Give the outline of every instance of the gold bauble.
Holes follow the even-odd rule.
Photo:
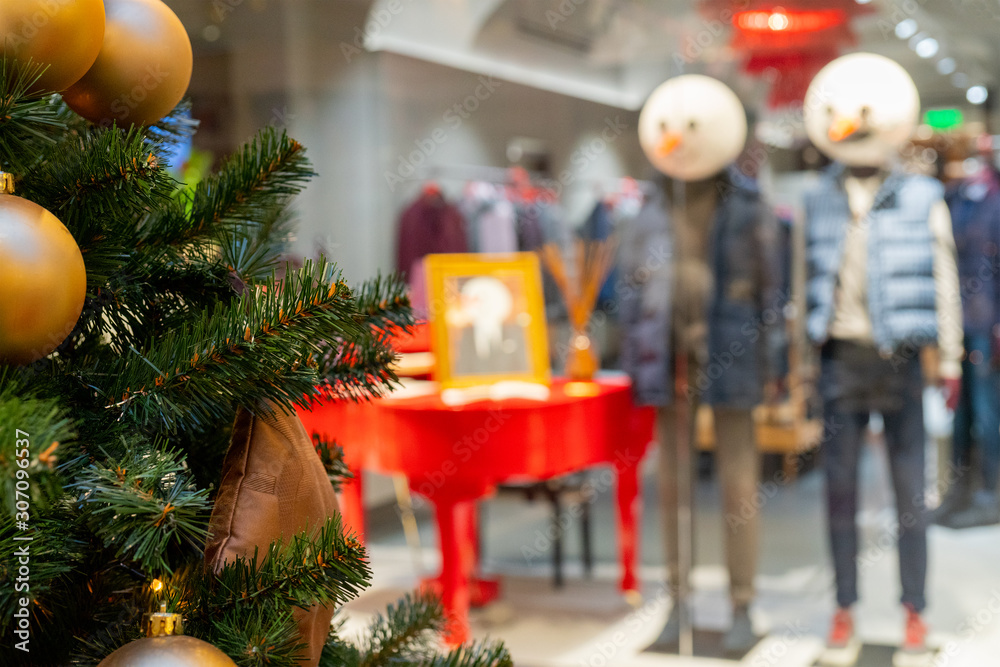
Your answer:
[[[34,87],[34,91],[59,92],[77,82],[88,70],[95,61],[101,48],[105,27],[105,12],[103,0],[0,0],[0,55],[25,62],[29,60],[49,66]]]
[[[184,635],[175,635],[140,639],[124,646],[115,651],[99,663],[98,667],[235,667],[235,663],[219,649],[204,641]]]
[[[0,194],[0,363],[27,364],[50,354],[72,331],[82,311],[86,292],[86,272],[82,254],[72,235],[55,216],[41,206],[11,194]]]
[[[103,44],[95,63],[78,82],[64,92],[64,100],[74,111],[95,124],[108,126],[115,122],[120,126],[154,124],[168,114],[181,100],[189,85],[193,66],[192,47],[185,28],[177,16],[160,0],[105,0],[106,22]]]

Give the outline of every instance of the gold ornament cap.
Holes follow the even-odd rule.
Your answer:
[[[13,174],[0,171],[0,194],[14,194],[15,187],[14,186],[14,178]]]
[[[166,612],[166,602],[160,602],[160,611],[144,615],[144,623],[147,637],[173,636],[183,634],[183,617],[179,614]]]

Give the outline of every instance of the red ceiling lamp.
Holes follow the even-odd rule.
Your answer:
[[[841,9],[821,10],[786,10],[780,6],[770,10],[742,11],[733,15],[733,23],[736,28],[745,33],[759,33],[763,38],[774,37],[775,33],[788,34],[812,32],[818,32],[844,24],[847,20],[847,14]]]
[[[824,65],[838,56],[844,48],[857,42],[849,21],[855,16],[873,11],[870,7],[858,4],[855,0],[829,0],[822,2],[806,0],[793,0],[780,4],[770,0],[701,0],[702,16],[730,15],[733,28],[731,47],[744,56],[743,70],[750,74],[774,77],[769,97],[769,106],[776,108],[801,103],[812,78]]]

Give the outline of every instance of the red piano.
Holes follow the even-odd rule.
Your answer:
[[[622,591],[637,591],[638,524],[640,509],[637,469],[653,434],[653,410],[634,408],[628,378],[611,377],[589,382],[553,381],[549,398],[543,401],[518,398],[496,401],[486,400],[458,406],[445,405],[439,393],[407,398],[388,397],[365,403],[322,401],[299,413],[307,431],[338,442],[344,449],[346,462],[356,479],[345,486],[340,504],[347,524],[363,535],[360,470],[407,475],[411,489],[428,499],[435,506],[441,553],[441,594],[448,618],[447,640],[455,645],[469,639],[468,610],[477,567],[475,501],[489,495],[502,482],[547,479],[602,464],[612,465],[616,472]]]

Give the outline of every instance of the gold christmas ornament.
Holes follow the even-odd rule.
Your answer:
[[[82,311],[86,290],[86,271],[82,254],[72,235],[54,215],[39,205],[13,195],[13,180],[11,175],[0,172],[0,363],[27,364],[50,354],[72,331]]]
[[[0,55],[25,62],[29,60],[49,66],[34,87],[37,92],[60,92],[79,80],[96,60],[103,41],[105,28],[105,10],[103,0],[0,0]]]
[[[166,612],[166,603],[161,603],[160,612],[147,615],[144,619],[147,637],[130,643],[115,651],[99,663],[98,667],[235,667],[235,663],[221,651],[207,642],[183,635],[183,621],[180,615]]]
[[[193,66],[192,48],[186,30],[174,12],[160,0],[105,0],[106,22],[103,44],[94,64],[78,82],[64,92],[64,100],[74,111],[95,124],[108,126],[115,122],[121,126],[154,124],[165,116],[181,101],[189,85]]]

